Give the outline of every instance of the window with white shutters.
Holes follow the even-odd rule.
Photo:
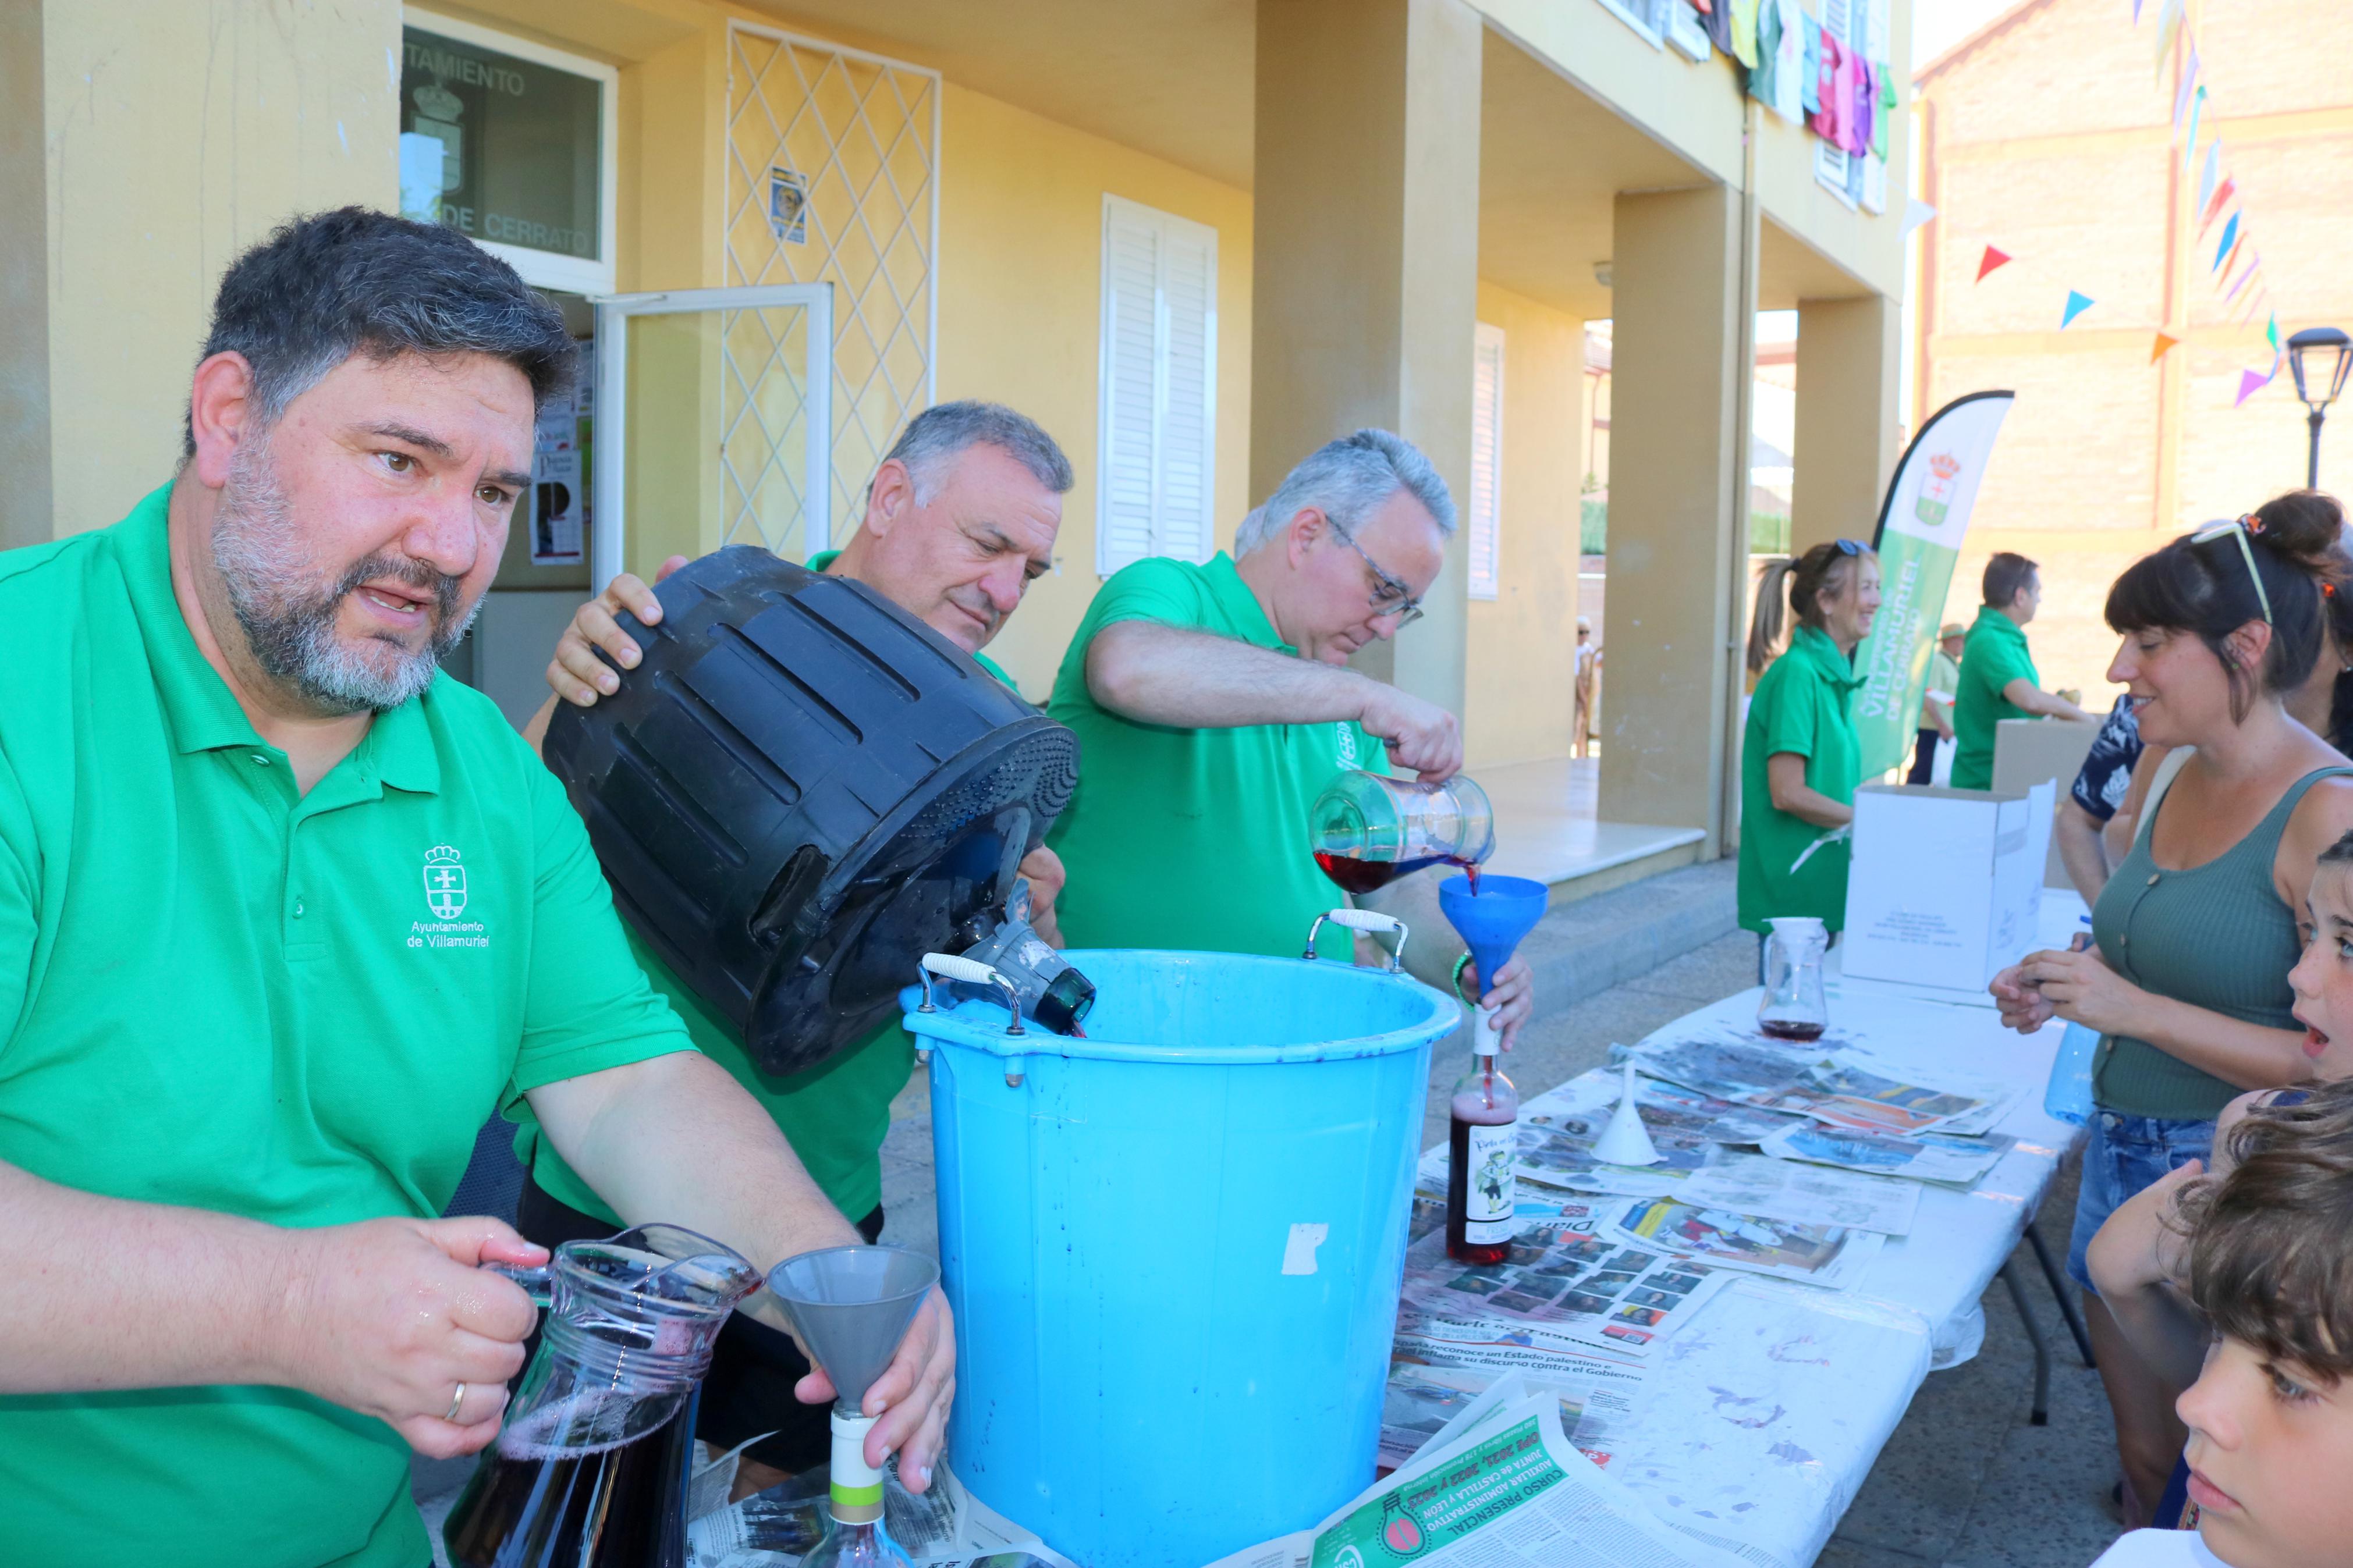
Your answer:
[[[1504,334],[1500,328],[1482,322],[1475,327],[1472,424],[1468,514],[1468,596],[1491,601],[1498,597],[1499,566],[1500,479],[1502,461]]]
[[[1151,554],[1204,562],[1215,552],[1214,490],[1217,231],[1210,227],[1107,194],[1104,204],[1097,499],[1097,568],[1102,576]]]

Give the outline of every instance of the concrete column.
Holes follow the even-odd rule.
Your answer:
[[[15,216],[0,226],[0,549],[47,540],[52,530],[46,226],[37,217],[47,210],[41,5],[31,3],[0,3],[0,211]]]
[[[1884,489],[1901,455],[1897,424],[1901,315],[1899,303],[1881,295],[1799,302],[1790,544],[1797,552],[1841,536],[1870,541]]]
[[[1723,741],[1737,698],[1728,657],[1742,538],[1747,442],[1738,428],[1744,309],[1742,202],[1730,187],[1714,185],[1670,192],[1619,195],[1615,205],[1607,658],[1599,813],[1603,820],[1699,827],[1707,831],[1706,857],[1721,854],[1727,841],[1722,809],[1727,760]]]
[[[1468,489],[1476,298],[1482,21],[1461,0],[1261,0],[1257,10],[1250,496],[1261,501],[1295,462],[1325,440],[1365,425],[1394,429],[1424,449],[1461,502]],[[1389,644],[1364,649],[1358,666],[1460,714],[1463,704],[1467,616],[1465,540],[1459,530],[1423,619]]]
[[[42,496],[12,495],[0,511],[0,545],[111,524],[174,472],[190,381],[221,272],[237,253],[292,215],[353,204],[396,206],[399,0],[345,0],[332,6],[189,5],[179,0],[18,0],[0,5],[0,195],[10,216],[0,240],[0,472],[42,474]],[[46,446],[45,465],[21,458],[26,445]],[[25,168],[25,138],[41,162]]]

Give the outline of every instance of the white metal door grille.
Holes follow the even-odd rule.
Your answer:
[[[845,535],[863,513],[863,487],[905,420],[933,401],[936,307],[936,253],[941,82],[937,73],[881,57],[740,22],[730,22],[728,88],[729,153],[725,212],[726,281],[732,285],[825,281],[836,285],[830,470]],[[797,242],[771,220],[771,184],[779,172],[801,184],[805,229]]]
[[[776,553],[797,557],[828,542],[816,528],[804,528],[803,495],[797,475],[807,474],[806,389],[801,373],[809,363],[806,310],[770,308],[721,310],[722,376],[720,464],[722,519],[720,545],[756,542]]]

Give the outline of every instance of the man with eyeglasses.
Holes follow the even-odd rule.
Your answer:
[[[1065,654],[1047,710],[1080,736],[1080,787],[1049,839],[1070,870],[1059,913],[1070,944],[1296,954],[1314,917],[1339,900],[1310,856],[1306,828],[1315,795],[1341,770],[1404,768],[1430,782],[1451,777],[1462,764],[1460,724],[1447,710],[1346,667],[1349,655],[1418,618],[1457,520],[1447,487],[1423,454],[1395,434],[1368,428],[1327,444],[1301,462],[1237,530],[1234,552],[1200,564],[1155,556],[1121,569],[1099,591]],[[1465,975],[1510,1036],[1527,1016],[1533,996],[1526,964],[1516,960],[1496,977]],[[1347,934],[1327,928],[1326,956],[1347,956]]]

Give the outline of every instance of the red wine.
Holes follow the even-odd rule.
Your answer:
[[[1519,1107],[1507,1079],[1494,1079],[1500,1093],[1482,1093],[1474,1077],[1459,1084],[1451,1105],[1449,1182],[1447,1206],[1447,1252],[1451,1258],[1469,1263],[1492,1264],[1503,1262],[1508,1255],[1512,1229],[1513,1182],[1506,1176],[1499,1201],[1493,1194],[1480,1193],[1482,1215],[1501,1209],[1503,1220],[1471,1221],[1474,1165],[1483,1165],[1496,1129],[1500,1131],[1508,1163]]]
[[[1758,1026],[1760,1032],[1768,1037],[1796,1041],[1811,1041],[1817,1039],[1824,1033],[1825,1024],[1816,1021],[1782,1019],[1761,1019]]]
[[[1470,879],[1472,893],[1478,892],[1478,870],[1475,865],[1444,857],[1429,856],[1403,861],[1377,860],[1319,850],[1314,856],[1318,866],[1334,883],[1351,895],[1367,894],[1403,876],[1440,863],[1462,866]]]
[[[444,1541],[455,1568],[683,1568],[687,1426],[694,1405],[691,1399],[656,1428],[618,1443],[576,1447],[549,1441],[557,1432],[594,1425],[593,1412],[584,1423],[578,1401],[567,1399],[525,1417],[503,1433],[471,1477],[444,1527]]]

